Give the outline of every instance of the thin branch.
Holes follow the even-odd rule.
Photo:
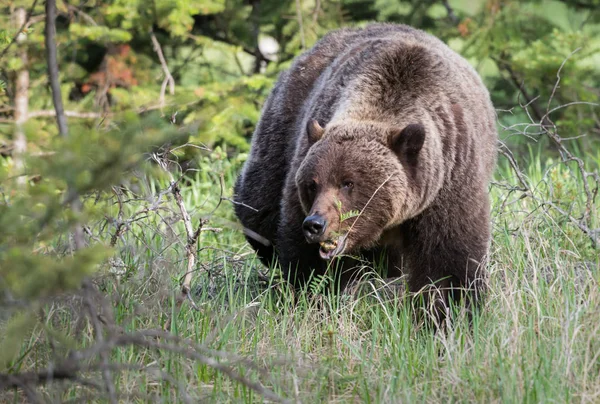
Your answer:
[[[459,20],[454,11],[447,0],[443,0],[442,2],[444,6],[445,7],[449,18],[454,25],[458,24]]]
[[[516,174],[521,188],[509,187],[509,192],[519,191],[523,193],[514,202],[525,197],[531,198],[541,206],[547,207],[567,219],[589,238],[594,248],[600,248],[600,229],[591,228],[593,221],[591,215],[597,208],[596,201],[600,186],[600,176],[597,171],[588,171],[583,160],[575,155],[566,147],[564,142],[572,138],[564,138],[560,136],[557,125],[553,122],[550,116],[553,112],[569,106],[582,104],[595,106],[599,104],[580,101],[576,101],[551,108],[551,103],[558,88],[561,80],[561,72],[567,61],[578,50],[574,50],[561,64],[557,72],[555,84],[546,106],[546,113],[542,112],[534,103],[537,98],[531,99],[522,86],[520,91],[529,103],[521,106],[526,112],[531,122],[526,124],[512,125],[503,129],[513,132],[510,135],[521,134],[530,137],[529,128],[534,126],[540,130],[534,134],[547,136],[560,155],[560,159],[558,163],[566,166],[571,162],[575,162],[577,166],[577,171],[581,179],[581,183],[584,207],[579,218],[572,212],[573,205],[568,209],[561,208],[559,201],[553,201],[553,194],[548,200],[536,196],[536,190],[527,183],[525,175],[518,166],[510,150],[501,143],[500,152],[507,158],[512,169]],[[537,121],[530,115],[528,109],[531,104]],[[544,178],[548,176],[551,167],[546,170]],[[509,72],[513,72],[507,64],[505,68]],[[516,76],[512,74],[512,78],[516,81]],[[506,200],[502,207],[507,206]]]
[[[165,95],[167,83],[169,86],[170,94],[174,96],[175,90],[175,82],[173,77],[170,72],[160,44],[157,39],[152,29],[150,34],[153,45],[153,49],[157,54],[163,71],[165,75],[161,88],[159,99],[159,104],[164,107],[165,99]]]
[[[113,186],[112,189],[113,192],[117,198],[118,201],[119,211],[118,210],[116,229],[114,233],[111,237],[110,246],[113,247],[116,245],[118,239],[121,235],[123,231],[125,223],[123,221],[123,203],[121,199],[121,192],[117,187]]]
[[[152,158],[165,172],[170,177],[170,184],[169,188],[175,199],[180,211],[186,232],[187,238],[186,246],[187,264],[187,269],[184,276],[184,280],[182,286],[182,291],[183,297],[188,299],[196,310],[197,308],[191,297],[191,282],[196,264],[196,252],[198,239],[202,231],[202,227],[207,223],[207,219],[201,219],[196,230],[194,230],[191,219],[183,200],[178,184],[169,170],[166,161],[157,154],[153,154]]]
[[[53,103],[55,108],[58,127],[60,136],[64,137],[68,137],[68,129],[62,101],[59,77],[55,36],[56,4],[56,0],[46,0],[46,13],[45,42],[47,53],[48,72],[52,95]],[[77,191],[73,184],[68,184],[68,187],[66,199],[71,201],[70,205],[73,212],[78,213],[82,211],[82,203]],[[83,228],[78,224],[76,224],[73,235],[75,247],[77,251],[85,246]]]
[[[233,204],[245,207],[255,212],[259,212],[259,210],[253,207],[242,202],[236,201],[230,198],[224,197],[220,198],[222,199],[232,203]]]
[[[86,366],[84,360],[103,353],[108,354],[116,347],[134,346],[161,351],[166,351],[177,354],[196,361],[216,370],[222,373],[232,380],[236,381],[254,391],[263,397],[274,402],[290,402],[260,383],[248,379],[233,369],[229,363],[217,361],[210,353],[215,353],[217,357],[226,359],[228,355],[222,352],[209,350],[205,353],[201,346],[197,345],[182,344],[180,340],[168,333],[157,330],[147,330],[151,333],[138,332],[113,335],[101,342],[97,342],[87,350],[72,352],[67,360],[36,372],[26,372],[18,374],[6,374],[0,373],[0,391],[15,388],[24,388],[47,384],[54,381],[69,380],[80,380],[80,373],[102,370],[105,365],[94,363]],[[135,370],[140,365],[132,364],[107,365],[108,370],[122,371],[129,369]],[[158,342],[158,338],[163,338],[172,343]],[[252,362],[244,361],[245,365],[252,365]]]
[[[68,10],[76,13],[85,20],[91,25],[96,26],[98,25],[94,19],[91,16],[84,12],[80,9],[70,4],[67,4],[67,8]]]
[[[30,19],[38,0],[34,0],[34,1],[27,14],[27,17],[25,21],[21,26],[10,42],[7,46],[7,47],[3,49],[2,53],[0,53],[0,61],[3,58],[13,44],[15,43],[22,32],[26,27]]]
[[[529,187],[524,175],[521,171],[516,162],[513,154],[511,150],[502,142],[500,142],[499,152],[505,156],[508,160],[513,170],[516,174],[520,184],[521,184],[521,188],[517,189],[524,192],[529,190]]]
[[[507,72],[512,82],[517,88],[523,96],[528,104],[525,104],[533,109],[534,114],[538,121],[542,121],[543,114],[541,110],[535,101],[538,97],[532,97],[528,92],[523,83],[519,78],[516,73],[512,68],[509,62],[503,60],[502,54],[500,57],[492,57],[499,67]],[[525,108],[525,112],[529,113],[527,108]]]
[[[41,14],[32,17],[26,22],[25,27],[26,30],[31,26],[45,20],[45,14]]]
[[[313,21],[312,19],[313,25],[316,25],[318,21],[319,15],[321,12],[321,0],[316,0],[314,9],[313,10]]]
[[[91,119],[96,119],[103,118],[106,114],[91,112],[67,111],[63,111],[66,117],[74,118]],[[54,110],[40,110],[29,113],[28,118],[42,117],[56,117],[58,113]]]
[[[568,55],[562,62],[558,70],[556,75],[557,79],[554,86],[550,96],[548,100],[547,107],[547,111],[550,110],[551,103],[559,86],[561,79],[561,75],[560,75],[563,68],[567,61],[577,52],[582,48],[577,48]],[[548,114],[550,113],[549,111]]]
[[[255,49],[256,56],[254,62],[253,74],[257,74],[260,73],[262,63],[264,58],[260,50],[259,42],[260,42],[259,36],[260,34],[260,6],[261,0],[252,0],[251,3],[252,10],[251,11],[250,19],[252,26],[252,36]],[[245,73],[242,65],[237,55],[237,51],[234,53],[235,59],[239,69],[243,76]]]

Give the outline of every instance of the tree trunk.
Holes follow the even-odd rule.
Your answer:
[[[26,37],[25,33],[19,33],[16,41],[18,48],[18,53],[22,61],[23,66],[16,72],[15,89],[15,99],[14,97],[15,107],[14,116],[16,121],[14,136],[14,148],[12,154],[15,168],[18,174],[17,180],[19,184],[24,184],[26,179],[24,175],[24,163],[23,159],[27,146],[27,142],[24,130],[24,126],[28,118],[28,107],[29,93],[28,95],[29,81],[28,60],[26,47],[23,43]],[[14,25],[19,29],[24,26],[26,19],[26,11],[23,7],[15,9],[13,17]]]

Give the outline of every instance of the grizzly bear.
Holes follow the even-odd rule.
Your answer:
[[[329,33],[312,48],[297,58],[289,70],[281,74],[266,103],[252,139],[251,151],[235,186],[235,211],[246,230],[247,239],[265,264],[272,265],[277,259],[286,277],[296,286],[304,285],[312,275],[335,272],[342,287],[357,274],[355,256],[383,256],[389,277],[406,274],[410,291],[435,290],[443,303],[467,295],[470,304],[477,303],[485,286],[485,264],[491,236],[488,185],[495,165],[497,134],[494,111],[489,94],[475,70],[464,59],[435,37],[405,25],[373,24],[361,29],[343,29]]]

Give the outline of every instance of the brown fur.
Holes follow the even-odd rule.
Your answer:
[[[408,273],[410,290],[417,292],[433,283],[442,287],[445,302],[450,289],[458,287],[469,289],[472,300],[477,300],[484,286],[484,265],[490,239],[490,212],[487,188],[496,160],[496,139],[495,116],[488,93],[474,69],[461,57],[436,38],[407,26],[375,23],[363,29],[346,29],[332,32],[295,61],[290,70],[282,74],[267,102],[253,138],[251,154],[235,186],[236,200],[259,210],[257,211],[236,204],[236,212],[244,226],[270,240],[271,246],[248,239],[266,265],[276,256],[292,283],[302,285],[312,273],[325,273],[328,263],[319,257],[319,244],[308,244],[301,227],[306,216],[317,214],[326,219],[327,225],[320,242],[347,233],[345,254],[374,254],[386,250],[389,276]],[[340,212],[361,211],[358,217],[340,222]]]

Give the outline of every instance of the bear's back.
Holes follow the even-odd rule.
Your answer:
[[[480,92],[472,101],[473,106],[480,97],[487,97],[489,106],[483,105],[487,116],[491,116],[488,94],[475,70],[462,58],[437,38],[408,26],[391,24],[373,24],[361,29],[341,29],[327,34],[312,48],[297,58],[289,69],[281,74],[263,109],[260,121],[253,136],[251,152],[235,187],[236,200],[252,207],[258,212],[238,204],[234,207],[244,226],[273,242],[280,219],[280,205],[286,187],[285,183],[291,171],[295,170],[309,146],[304,136],[306,124],[309,119],[317,119],[323,126],[332,120],[333,115],[344,109],[351,98],[359,98],[358,109],[368,111],[371,106],[360,100],[359,92],[364,91],[370,79],[379,80],[382,76],[382,68],[387,62],[391,80],[412,79],[404,73],[409,71],[417,77],[421,74],[445,87],[436,91],[455,91],[451,86],[458,85],[463,93],[471,91]],[[431,61],[442,66],[439,71],[451,78],[445,81],[435,70],[424,69],[420,66],[411,66],[411,61],[393,60],[398,51],[406,48],[419,48]],[[382,82],[374,91],[383,94],[389,85]],[[416,81],[410,83],[412,90],[406,92],[410,102]],[[382,108],[392,109],[391,104]]]

